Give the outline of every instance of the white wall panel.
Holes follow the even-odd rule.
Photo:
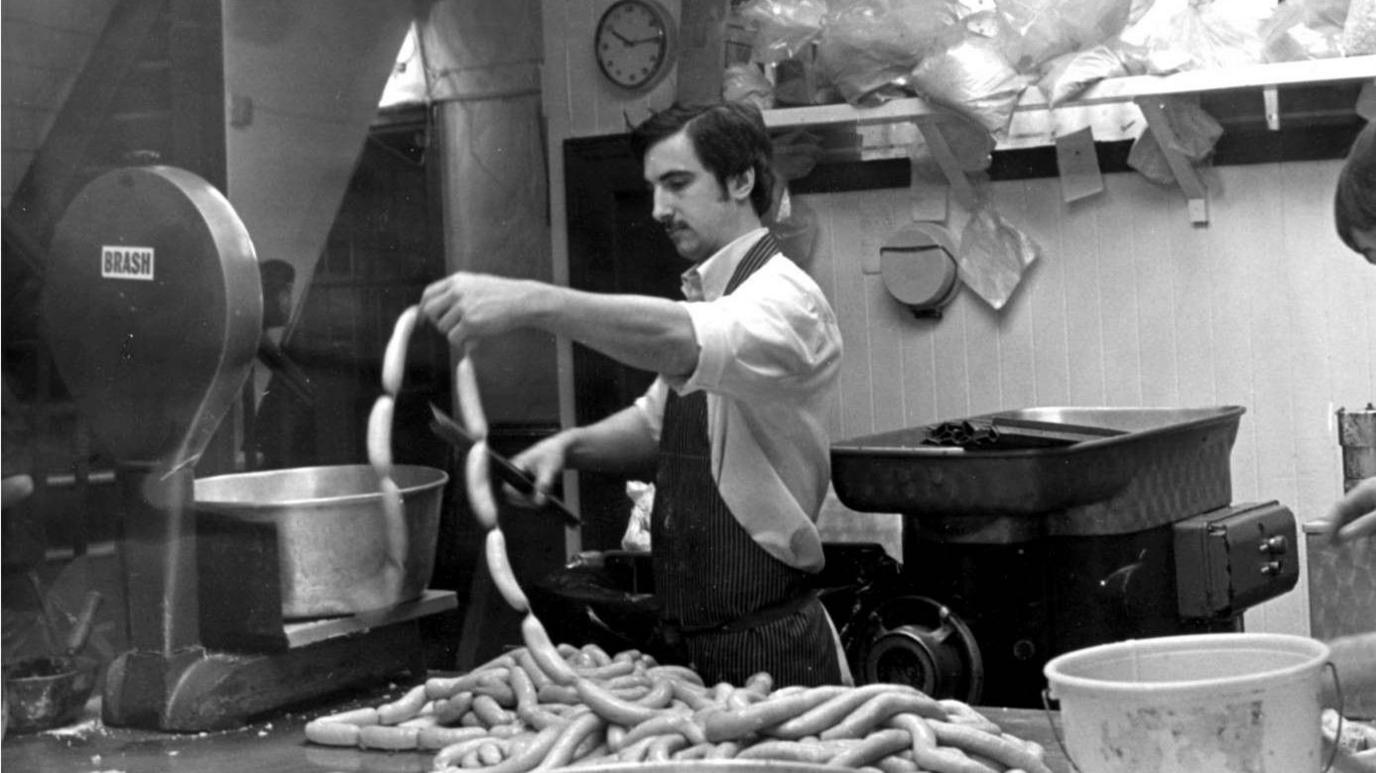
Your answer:
[[[1247,408],[1231,458],[1234,502],[1281,501],[1303,522],[1319,517],[1341,492],[1341,469],[1333,413],[1340,406],[1359,408],[1376,398],[1376,270],[1344,247],[1332,231],[1331,198],[1339,161],[1224,167],[1204,172],[1211,189],[1208,226],[1191,226],[1181,194],[1130,173],[1105,175],[1103,194],[1067,206],[1055,178],[994,183],[994,199],[1001,212],[1040,243],[1044,254],[1002,313],[964,289],[938,321],[914,319],[887,295],[878,276],[862,274],[866,255],[913,210],[907,189],[800,197],[819,217],[819,238],[809,268],[836,307],[846,342],[846,360],[829,430],[835,439],[1030,405],[1195,406],[1238,404]],[[572,111],[567,133],[550,137],[556,149],[564,136],[621,131],[624,103],[609,105],[599,87],[570,77],[574,96],[545,95]],[[1249,629],[1307,633],[1306,589],[1301,588],[1248,614]],[[892,547],[894,520],[873,516],[838,515],[832,501],[822,530],[854,539],[869,535]],[[551,7],[573,8],[565,0],[545,0],[547,23]]]

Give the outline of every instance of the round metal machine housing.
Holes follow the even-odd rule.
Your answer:
[[[114,169],[91,182],[78,195],[57,224],[43,294],[43,323],[59,372],[86,420],[116,460],[154,463],[172,470],[196,461],[247,378],[261,333],[262,299],[258,263],[249,234],[226,198],[203,178],[168,165]]]

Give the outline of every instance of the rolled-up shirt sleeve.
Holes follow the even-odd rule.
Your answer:
[[[840,363],[841,349],[839,330],[832,309],[810,283],[798,282],[785,261],[775,261],[740,286],[734,293],[711,301],[685,302],[700,346],[698,366],[688,378],[672,385],[686,392],[701,389],[742,400],[778,399],[789,393],[811,393],[833,376]]]
[[[664,408],[667,397],[668,385],[664,377],[660,375],[651,385],[646,392],[636,399],[634,406],[645,420],[655,443],[659,442],[661,434]]]

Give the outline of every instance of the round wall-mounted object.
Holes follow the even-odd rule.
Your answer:
[[[593,41],[595,55],[600,71],[612,83],[621,88],[634,91],[645,90],[658,83],[673,63],[675,52],[674,20],[667,10],[654,0],[617,0],[603,13],[597,24]]]
[[[886,239],[880,250],[880,272],[886,288],[895,299],[909,307],[914,314],[920,316],[940,316],[941,309],[953,299],[959,288],[955,239],[949,230],[940,224],[928,222],[914,222],[903,227]]]

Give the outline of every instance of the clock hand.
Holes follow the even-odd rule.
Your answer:
[[[622,42],[624,46],[630,47],[639,43],[641,41],[634,41],[622,35],[614,27],[610,31],[612,35]]]
[[[657,34],[651,37],[639,39],[631,41],[629,40],[625,41],[627,45],[635,46],[640,44],[659,41],[663,37],[661,34]]]

